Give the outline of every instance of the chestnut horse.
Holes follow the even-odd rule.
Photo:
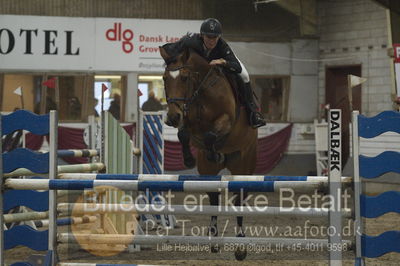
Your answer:
[[[228,80],[219,67],[210,66],[206,60],[191,49],[187,49],[176,57],[172,58],[167,53],[164,48],[160,47],[160,53],[167,64],[163,77],[168,107],[167,119],[166,123],[177,128],[184,128],[189,132],[191,144],[197,148],[197,168],[200,175],[217,175],[222,169],[227,168],[234,175],[252,175],[255,169],[257,141],[257,129],[253,129],[248,122],[245,110],[239,104]],[[209,234],[214,236],[218,235],[216,216],[212,216]],[[219,193],[208,193],[211,205],[217,205]],[[238,237],[245,236],[242,227],[242,217],[237,217],[239,232]],[[244,259],[246,253],[242,251],[234,253],[237,259]],[[240,205],[240,198],[237,194],[235,204]]]

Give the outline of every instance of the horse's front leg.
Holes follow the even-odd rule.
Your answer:
[[[190,169],[194,167],[195,167],[196,161],[191,152],[190,147],[190,134],[187,129],[183,128],[182,128],[178,130],[178,134],[177,134],[180,144],[181,142],[182,148],[182,152],[185,166]]]
[[[204,144],[206,148],[207,152],[207,159],[212,162],[219,163],[223,163],[225,160],[224,155],[220,153],[217,153],[217,148],[215,147],[218,137],[224,136],[230,132],[232,124],[231,123],[229,116],[227,114],[223,114],[218,118],[214,121],[213,128],[209,131],[204,134]]]
[[[224,162],[224,158],[225,159],[223,154],[217,153],[215,145],[217,140],[218,135],[215,133],[211,131],[207,132],[206,132],[204,136],[204,144],[206,148],[207,152],[207,160],[214,163],[221,164]]]

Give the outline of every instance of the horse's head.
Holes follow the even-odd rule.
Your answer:
[[[170,126],[177,127],[182,126],[184,117],[188,107],[187,105],[193,92],[193,87],[197,79],[197,72],[193,72],[193,63],[190,59],[191,55],[191,50],[186,50],[181,54],[174,58],[167,54],[164,48],[160,46],[160,53],[167,65],[163,76],[165,93],[167,98],[168,108],[167,119],[166,124]]]

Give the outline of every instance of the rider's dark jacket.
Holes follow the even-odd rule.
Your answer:
[[[210,51],[205,46],[201,34],[195,33],[189,33],[184,36],[178,41],[174,43],[169,43],[162,46],[171,57],[175,57],[188,48],[194,49],[198,54],[204,58],[209,62],[213,60],[223,58],[227,63],[223,66],[234,73],[241,73],[242,69],[240,64],[238,60],[229,46],[221,37],[219,39],[215,48]]]

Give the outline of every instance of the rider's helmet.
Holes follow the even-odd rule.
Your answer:
[[[207,18],[202,24],[200,28],[200,33],[203,35],[217,37],[222,35],[222,27],[220,22],[216,19],[212,18]]]

